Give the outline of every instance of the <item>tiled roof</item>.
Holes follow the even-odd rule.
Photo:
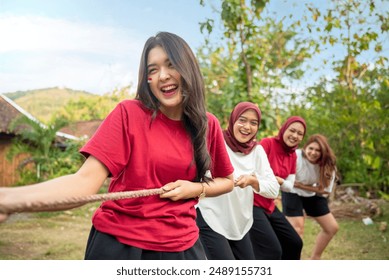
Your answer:
[[[82,121],[74,123],[68,126],[61,129],[60,131],[66,133],[73,135],[80,138],[91,138],[91,137],[95,132],[98,128],[102,122],[102,120],[91,120],[89,121]]]
[[[30,119],[39,123],[43,126],[45,125],[42,123],[10,99],[4,95],[0,94],[0,133],[11,134],[17,134],[17,131],[21,129],[21,127],[16,128],[14,132],[10,130],[10,124],[16,119],[24,115]],[[73,135],[62,132],[57,132],[57,136],[69,139],[75,140],[78,138]]]

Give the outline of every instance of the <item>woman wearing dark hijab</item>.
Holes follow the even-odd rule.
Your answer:
[[[197,206],[197,223],[200,229],[200,238],[206,252],[207,258],[212,260],[231,259],[255,259],[249,235],[248,233],[253,223],[252,206],[254,192],[273,199],[278,196],[279,186],[262,147],[256,143],[256,135],[258,131],[261,118],[261,113],[257,105],[250,102],[241,102],[235,107],[230,116],[228,129],[223,132],[226,148],[233,166],[235,187],[232,192],[217,197],[207,197],[200,200]]]
[[[300,259],[303,244],[302,240],[283,214],[279,210],[276,206],[274,200],[264,197],[259,194],[255,194],[253,211],[254,221],[253,225],[250,231],[250,235],[256,259],[285,259],[287,260]],[[303,139],[306,131],[306,123],[302,117],[294,116],[287,119],[280,129],[277,136],[265,138],[260,141],[260,144],[266,152],[270,165],[283,192],[289,192],[293,187],[296,170],[296,155],[295,151]]]

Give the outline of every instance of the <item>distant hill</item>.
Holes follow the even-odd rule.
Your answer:
[[[56,87],[52,88],[40,89],[35,90],[25,91],[20,91],[9,93],[3,94],[5,95],[16,103],[25,110],[38,119],[43,122],[46,122],[50,120],[52,116],[70,100],[76,100],[82,97],[90,97],[96,95],[83,91],[74,90],[67,88],[61,88]]]

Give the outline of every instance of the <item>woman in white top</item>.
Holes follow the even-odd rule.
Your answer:
[[[316,134],[310,137],[304,146],[302,150],[296,150],[297,157],[296,178],[294,187],[290,193],[285,193],[282,198],[283,208],[283,212],[301,237],[303,236],[305,220],[303,210],[317,221],[321,227],[321,232],[318,234],[311,259],[320,259],[323,252],[339,228],[337,221],[329,210],[327,198],[323,195],[331,193],[336,177],[336,158],[324,135]]]
[[[217,197],[207,197],[200,200],[197,206],[197,221],[200,231],[200,238],[206,252],[207,258],[215,260],[236,259],[255,259],[248,232],[253,224],[253,191],[269,198],[276,198],[279,191],[279,185],[269,164],[266,154],[261,146],[256,144],[256,135],[260,126],[261,113],[256,104],[249,102],[241,102],[235,106],[230,116],[228,129],[223,132],[227,151],[234,169],[235,187],[232,192]]]

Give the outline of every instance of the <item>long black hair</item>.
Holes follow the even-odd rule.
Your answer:
[[[158,46],[162,47],[165,51],[170,61],[181,76],[183,100],[183,112],[182,121],[186,129],[189,133],[194,147],[194,158],[197,170],[195,181],[201,180],[206,182],[210,179],[205,176],[207,170],[209,170],[211,165],[211,159],[207,147],[206,137],[208,125],[205,103],[205,92],[204,81],[196,58],[188,44],[180,37],[174,34],[167,32],[159,32],[156,36],[152,36],[146,41],[141,58],[139,71],[137,93],[135,98],[139,100],[148,108],[154,111],[154,117],[160,105],[157,98],[152,93],[148,84],[147,65],[148,54],[154,48]]]

